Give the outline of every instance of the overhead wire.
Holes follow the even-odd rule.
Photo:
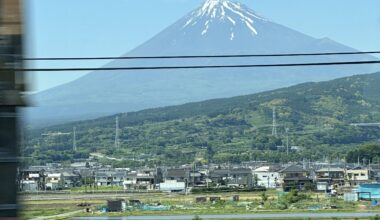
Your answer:
[[[358,61],[336,62],[324,62],[302,63],[288,63],[266,64],[257,64],[235,65],[202,65],[180,66],[149,66],[127,67],[106,67],[94,68],[90,67],[78,68],[6,68],[0,69],[0,71],[25,71],[30,72],[34,71],[43,72],[50,72],[73,71],[107,71],[130,70],[161,70],[184,69],[208,69],[231,68],[258,68],[279,67],[316,66],[322,66],[345,65],[353,65],[376,64],[380,64],[380,60],[372,60],[370,61]]]
[[[120,60],[125,59],[125,60],[148,59],[193,59],[216,58],[238,58],[261,57],[283,57],[306,56],[327,56],[348,55],[352,55],[375,54],[380,54],[380,51],[358,51],[354,52],[341,52],[307,53],[288,53],[266,54],[238,54],[216,55],[188,55],[166,56],[129,56],[109,57],[103,56],[105,57],[42,57],[28,58],[22,57],[17,59],[28,61],[54,61],[59,60],[63,61],[86,60]]]

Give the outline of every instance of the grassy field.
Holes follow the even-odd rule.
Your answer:
[[[90,198],[85,194],[80,198],[71,199],[66,196],[66,198],[50,200],[46,198],[41,199],[30,197],[22,201],[23,206],[22,215],[22,219],[30,219],[40,216],[50,216],[81,209],[85,209],[82,207],[78,207],[78,204],[86,202],[91,204],[92,212],[79,214],[81,216],[122,216],[155,215],[191,215],[214,214],[242,214],[265,213],[313,212],[363,212],[380,211],[378,207],[371,207],[369,202],[363,202],[347,203],[339,198],[330,198],[320,193],[307,193],[298,201],[284,205],[282,201],[283,197],[276,191],[267,191],[264,197],[261,192],[243,193],[238,193],[240,196],[240,202],[232,202],[232,197],[235,193],[193,194],[189,195],[156,193],[147,193],[105,194],[99,195],[101,199],[97,198]],[[170,210],[164,211],[153,211],[145,210],[141,207],[129,207],[129,211],[122,213],[103,213],[100,211],[102,207],[106,207],[107,199],[117,198],[115,197],[126,199],[124,200],[135,199],[139,200],[144,204],[154,206],[159,204],[166,207],[170,207]],[[195,198],[199,196],[216,196],[221,197],[222,201],[214,202],[196,203]]]
[[[87,201],[70,200],[64,199],[66,200],[43,200],[29,201],[25,201],[21,200],[22,207],[21,212],[21,219],[32,219],[38,217],[48,216],[52,216],[69,212],[77,210],[85,209],[77,205],[81,203]],[[91,203],[93,205],[100,205],[104,203],[104,200],[92,200]]]

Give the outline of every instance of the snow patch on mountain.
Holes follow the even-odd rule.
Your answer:
[[[194,26],[196,24],[200,21],[206,20],[204,27],[201,32],[202,36],[207,34],[209,30],[212,23],[217,20],[222,21],[226,20],[230,22],[234,26],[239,25],[243,25],[251,32],[252,36],[258,35],[259,34],[254,24],[256,20],[267,20],[258,15],[247,7],[239,3],[234,2],[229,0],[206,0],[202,6],[197,10],[190,14],[187,20],[183,26],[183,28],[190,26]],[[233,40],[236,35],[231,31],[230,35],[230,39]]]
[[[236,24],[236,20],[235,22],[231,17],[227,16],[227,18],[234,26]]]

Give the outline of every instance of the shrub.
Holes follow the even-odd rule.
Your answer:
[[[192,220],[202,220],[197,214]]]
[[[265,191],[264,190],[261,194],[261,199],[263,204],[264,203],[268,200],[268,196],[267,196]]]
[[[287,204],[291,204],[299,202],[299,201],[307,199],[309,197],[305,194],[299,194],[297,190],[291,190],[291,191],[282,197],[284,203]]]

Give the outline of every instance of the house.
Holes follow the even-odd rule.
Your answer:
[[[316,171],[316,175],[315,179],[316,183],[317,191],[323,191],[327,192],[328,191],[335,190],[343,186],[344,186],[345,180],[345,170],[342,168],[323,168]]]
[[[127,175],[125,171],[116,171],[112,174],[113,180],[114,185],[119,186],[123,186],[123,183]]]
[[[46,190],[62,190],[64,186],[64,178],[62,173],[57,172],[53,172],[51,173],[47,173],[46,178],[46,182],[45,187],[46,185]]]
[[[206,174],[204,172],[198,171],[190,171],[189,175],[190,179],[189,182],[189,186],[205,186],[206,184]]]
[[[45,169],[36,167],[29,167],[31,168],[20,170],[19,173],[19,180],[20,186],[19,186],[21,191],[33,191],[44,190],[45,188]]]
[[[371,167],[371,170],[373,174],[373,180],[376,180],[374,181],[380,182],[380,165],[375,165],[377,166]]]
[[[20,185],[20,189],[21,191],[30,192],[35,192],[39,190],[38,183],[37,181],[33,180],[21,180]]]
[[[239,168],[235,169],[232,169],[230,173],[230,177],[228,183],[229,184],[235,184],[239,186],[241,188],[252,188],[253,186],[253,179],[252,170],[247,168]]]
[[[253,179],[252,170],[247,168],[236,168],[234,169],[217,169],[210,171],[209,176],[209,177],[212,181],[214,183],[219,186],[237,187],[244,188],[249,188],[253,187]]]
[[[190,180],[190,170],[188,169],[183,168],[180,168],[176,169],[167,169],[165,173],[164,174],[164,179],[167,180],[176,180],[179,182],[187,182],[187,184]]]
[[[62,173],[64,180],[64,188],[68,188],[79,187],[81,186],[81,176],[77,173],[76,173],[69,171],[64,171]]]
[[[357,167],[356,167],[352,169],[347,169],[345,173],[345,177],[346,181],[345,185],[348,186],[353,187],[351,186],[356,186],[363,183],[368,183],[372,180],[373,176],[374,178],[373,171],[367,168]]]
[[[158,173],[154,170],[142,170],[138,171],[133,171],[127,174],[127,175],[124,180],[123,184],[124,190],[154,190],[155,188],[155,184],[159,182],[157,182],[159,178],[157,178],[156,173]]]
[[[125,179],[123,183],[124,190],[154,190],[155,188],[155,177],[151,175],[147,174],[143,174],[139,173],[140,174],[128,174]]]
[[[100,172],[96,172],[95,175],[95,182],[97,186],[123,186],[124,181],[127,175],[125,171],[102,171]]]
[[[273,189],[278,187],[279,185],[279,172],[280,168],[275,166],[263,166],[253,170],[252,175],[253,173],[254,184],[255,184],[262,187],[269,188]]]
[[[214,169],[216,170],[211,170],[208,177],[211,181],[211,182],[217,186],[227,186],[228,182],[228,180],[230,173],[229,169]]]
[[[309,172],[301,167],[296,165],[291,165],[279,171],[279,182],[284,191],[289,191],[292,189],[304,190],[305,188],[308,184],[312,184],[312,180],[309,176]]]
[[[174,168],[166,169],[163,173],[163,178],[162,182],[169,182],[174,181],[181,182],[185,183],[186,186],[197,186],[206,185],[206,176],[204,172],[202,172],[195,170],[191,170],[190,168],[186,167],[184,168]]]
[[[113,178],[110,176],[112,175],[107,172],[96,172],[95,175],[95,182],[96,186],[109,186],[113,185],[113,181],[112,183]],[[89,178],[85,176],[84,176],[84,178]]]

